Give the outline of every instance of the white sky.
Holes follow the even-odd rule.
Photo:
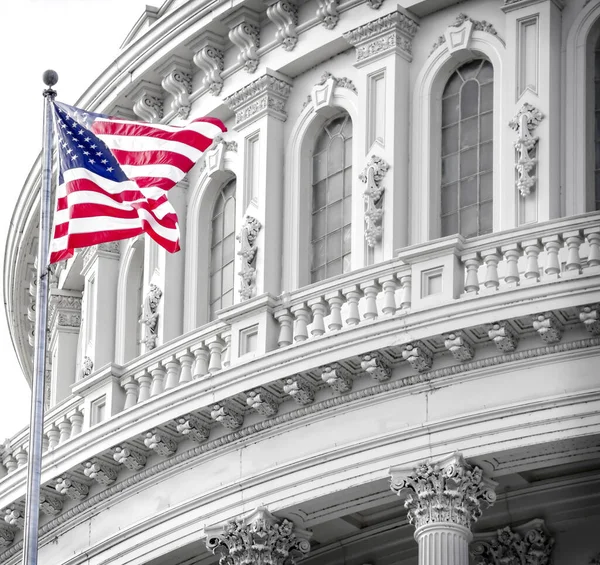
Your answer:
[[[73,105],[83,92],[114,59],[123,40],[144,10],[147,0],[9,0],[2,3],[0,22],[0,58],[2,77],[0,81],[0,170],[2,177],[2,198],[0,208],[0,255],[3,266],[6,237],[15,203],[30,169],[41,148],[43,99],[41,93],[44,87],[41,77],[44,70],[51,68],[59,73],[59,83],[55,86],[59,100]],[[4,308],[2,304],[0,318],[0,440],[12,436],[29,423],[29,388],[20,370],[9,335]],[[151,5],[161,5],[160,0],[149,0]]]

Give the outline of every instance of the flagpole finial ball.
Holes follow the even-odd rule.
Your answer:
[[[43,74],[43,81],[46,86],[51,87],[55,85],[58,81],[58,75],[56,71],[52,70],[46,70]]]

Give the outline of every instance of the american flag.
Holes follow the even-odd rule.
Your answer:
[[[165,194],[181,180],[211,144],[214,138],[227,130],[220,120],[208,117],[200,118],[183,127],[136,122],[85,111],[56,101],[54,105],[59,155],[59,173],[53,235],[50,247],[50,264],[73,256],[74,249],[129,238],[145,232],[156,242],[172,253],[179,250],[179,231],[176,214]]]

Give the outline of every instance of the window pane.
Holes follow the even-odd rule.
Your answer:
[[[351,248],[351,226],[345,226],[343,229],[343,235],[342,250],[344,254],[346,254],[350,252]]]
[[[480,84],[484,84],[493,80],[493,69],[492,64],[488,61],[484,61],[479,72],[477,78]]]
[[[486,173],[481,175],[480,176],[480,201],[492,200],[493,194],[493,177],[492,173]]]
[[[318,267],[324,265],[326,262],[326,241],[327,240],[323,239],[313,243],[313,267]]]
[[[458,150],[458,125],[453,125],[442,130],[442,156],[457,152]]]
[[[328,232],[330,233],[341,228],[343,224],[343,219],[342,214],[343,210],[341,201],[338,201],[327,208],[327,216]]]
[[[341,251],[342,247],[342,233],[343,232],[339,231],[329,235],[327,239],[327,261],[330,262],[336,259],[341,257],[342,253]]]
[[[478,121],[477,116],[469,119],[465,120],[460,123],[460,148],[462,149],[476,145],[478,142]]]
[[[480,116],[480,142],[491,141],[493,138],[493,113],[488,113]]]
[[[450,125],[459,121],[459,96],[458,94],[445,99],[442,102],[442,126]]]
[[[351,210],[352,202],[351,197],[346,197],[343,201],[343,224],[345,225],[350,223],[351,221]]]
[[[328,170],[327,168],[328,176],[343,169],[344,164],[343,160],[344,150],[344,142],[342,137],[338,136],[332,139],[327,153]]]
[[[461,118],[462,119],[477,115],[479,108],[479,85],[477,81],[473,80],[469,80],[462,87],[460,95],[461,101],[460,100]]]
[[[213,302],[216,298],[220,297],[221,291],[221,271],[216,272],[211,278],[211,302]]]
[[[313,211],[316,211],[326,206],[326,182],[327,181],[323,180],[313,185]]]
[[[223,244],[219,243],[213,247],[211,254],[211,273],[215,273],[221,269],[222,265],[222,245]]]
[[[213,218],[212,225],[212,243],[213,245],[221,240],[223,236],[223,217],[220,213]]]
[[[341,258],[327,264],[327,277],[330,277],[342,274],[342,262]]]
[[[454,94],[458,94],[463,83],[463,81],[459,74],[455,72],[450,78],[447,83],[443,93],[443,97],[445,98]]]
[[[341,171],[335,174],[334,174],[328,178],[327,195],[327,205],[337,201],[342,199],[343,195],[343,172]]]
[[[492,202],[486,202],[480,206],[480,234],[487,233],[491,232],[493,227],[493,209]]]
[[[318,154],[313,157],[313,184],[327,177],[327,153],[323,152]]]
[[[233,261],[234,259],[235,235],[231,234],[224,239],[222,246],[223,252],[223,264],[225,264]]]
[[[348,166],[352,164],[352,145],[351,138],[346,140],[344,143],[344,166]]]
[[[233,290],[230,290],[230,291],[226,293],[222,296],[220,309],[225,308],[232,305],[233,303]]]
[[[460,178],[468,177],[474,174],[478,171],[477,153],[477,149],[476,147],[460,153]]]
[[[225,293],[232,289],[234,280],[234,274],[233,263],[231,262],[223,267],[222,274],[222,292]]]
[[[325,236],[326,232],[326,213],[325,209],[313,214],[312,223],[312,236],[313,242]]]
[[[352,122],[348,115],[346,116],[344,124],[342,130],[343,137],[346,139],[350,139],[352,137],[353,129]]]
[[[345,169],[343,174],[344,176],[344,195],[346,196],[350,196],[352,191],[352,170],[351,166],[350,166]]]
[[[442,214],[444,215],[456,211],[458,207],[458,183],[453,183],[442,188]]]
[[[493,147],[491,142],[490,142],[480,145],[479,149],[480,151],[480,156],[479,171],[488,171],[492,170],[493,166]]]
[[[462,77],[464,81],[468,81],[470,79],[475,78],[478,74],[481,68],[482,60],[474,60],[463,65],[459,68],[458,72]]]
[[[235,201],[233,198],[229,198],[225,204],[225,208],[223,216],[224,217],[223,224],[223,235],[226,236],[231,233],[235,232]]]
[[[442,184],[447,184],[456,181],[458,178],[458,155],[454,155],[442,159]]]
[[[478,206],[471,206],[473,207],[466,208],[460,211],[460,233],[465,237],[472,237],[478,234]]]
[[[460,207],[463,208],[477,203],[477,176],[474,176],[467,179],[461,180],[460,185]]]
[[[351,254],[348,254],[344,256],[342,260],[343,264],[343,273],[346,273],[351,271]]]
[[[458,217],[456,213],[451,215],[442,217],[442,236],[446,236],[458,233]]]
[[[482,85],[480,91],[480,111],[482,112],[493,111],[493,83],[487,83],[489,84]]]

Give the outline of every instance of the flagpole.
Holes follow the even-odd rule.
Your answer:
[[[52,104],[57,92],[51,88],[59,81],[56,71],[48,70],[43,73],[43,80],[47,88],[43,91],[44,101],[44,110],[41,187],[37,265],[37,283],[34,364],[30,418],[28,467],[25,515],[23,565],[38,565],[38,538],[40,499],[44,404],[44,388],[48,299],[49,251],[50,229],[52,168],[53,114]]]

